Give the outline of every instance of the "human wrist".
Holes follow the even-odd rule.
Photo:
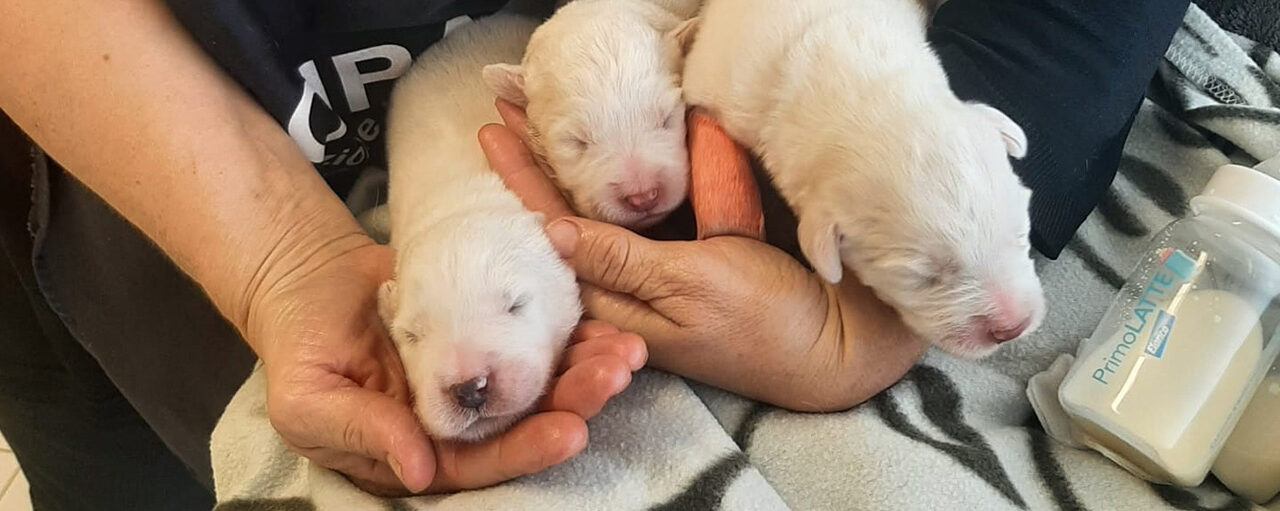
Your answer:
[[[265,358],[270,339],[264,330],[278,307],[273,302],[291,286],[338,258],[362,248],[377,245],[360,228],[350,214],[327,188],[306,193],[297,190],[268,193],[260,203],[258,214],[263,221],[253,226],[246,226],[246,233],[235,238],[218,254],[212,254],[205,265],[196,264],[192,271],[193,277],[202,284],[215,305],[260,357]]]
[[[901,320],[896,310],[877,298],[872,290],[859,281],[852,273],[847,272],[839,284],[822,284],[828,299],[827,315],[819,342],[837,347],[836,359],[840,362],[823,399],[821,408],[828,411],[844,410],[862,403],[900,380],[924,353],[929,345],[910,330]]]

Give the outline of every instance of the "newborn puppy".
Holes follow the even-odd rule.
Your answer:
[[[401,356],[417,413],[432,438],[474,441],[499,433],[528,413],[544,391],[581,311],[575,277],[545,237],[541,215],[527,211],[490,168],[477,139],[478,130],[487,123],[500,121],[480,74],[484,65],[519,58],[537,20],[500,13],[464,25],[424,52],[395,86],[388,115],[389,197],[391,244],[397,254],[395,277],[380,288],[379,311]]]
[[[839,282],[845,262],[882,299],[896,308],[908,326],[946,351],[964,357],[981,357],[1037,328],[1044,314],[1044,299],[1029,253],[1029,191],[1012,171],[1008,156],[1023,157],[1027,140],[1018,125],[992,106],[958,100],[924,36],[926,11],[914,0],[792,0],[784,5],[768,0],[710,0],[701,15],[683,75],[685,96],[690,105],[707,109],[731,136],[758,154],[775,184],[800,219],[798,235],[804,255],[822,279]]]
[[[688,25],[700,2],[691,0],[577,0],[562,7],[532,35],[522,63],[492,65],[485,68],[484,79],[497,95],[526,109],[533,150],[553,168],[553,176],[580,215],[638,230],[658,223],[683,202],[687,193],[689,169],[685,138],[685,110],[679,79]]]

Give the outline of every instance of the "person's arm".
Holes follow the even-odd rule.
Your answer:
[[[376,313],[376,289],[393,273],[392,249],[373,243],[283,130],[200,50],[160,0],[81,2],[66,0],[10,0],[0,3],[0,107],[47,152],[143,232],[201,286],[262,359],[266,371],[269,418],[286,445],[320,465],[346,474],[363,488],[381,493],[440,492],[491,485],[560,463],[585,448],[588,419],[627,385],[646,357],[643,341],[605,325],[585,325],[575,338],[541,409],[502,435],[475,445],[430,441],[410,408],[401,362]]]
[[[202,52],[159,1],[77,2],[62,0],[13,0],[0,4],[0,61],[5,62],[5,76],[0,82],[0,106],[47,152],[142,231],[204,288],[218,308],[244,334],[252,302],[289,272],[306,271],[313,246],[357,247],[373,244],[282,129]],[[260,356],[269,348],[263,339],[247,336]]]
[[[278,361],[273,353],[283,346],[291,358],[298,338],[262,330],[279,325],[273,318],[254,318],[255,311],[279,313],[280,306],[263,307],[267,297],[342,255],[374,245],[281,128],[198,48],[159,0],[137,0],[87,3],[64,0],[17,0],[0,3],[0,61],[5,62],[5,75],[0,81],[0,106],[49,154],[156,243],[175,263],[198,283],[272,371],[293,361]],[[382,393],[347,396],[340,404],[352,408],[376,406],[384,423],[375,426],[349,409],[311,410],[310,439],[286,438],[308,449],[329,446],[383,460],[393,450],[404,460],[400,479],[415,489],[425,488],[433,475],[430,447],[408,408]],[[374,470],[375,462],[359,466],[332,453],[324,462],[362,477],[396,480],[388,470]],[[358,446],[341,440],[344,427],[368,433]],[[385,381],[379,390],[399,394]],[[283,386],[269,375],[274,392]],[[387,264],[368,273],[388,272]]]
[[[1149,83],[1188,6],[1190,0],[947,0],[937,11],[927,34],[949,77],[950,85],[961,99],[983,101],[1003,111],[1021,125],[1028,138],[1028,156],[1012,163],[1032,191],[1032,243],[1039,252],[1055,259],[1090,212],[1095,208],[1113,180],[1130,126]]]

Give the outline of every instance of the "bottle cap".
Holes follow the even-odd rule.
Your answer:
[[[1251,222],[1280,239],[1280,180],[1254,169],[1232,164],[1228,164],[1221,167],[1215,172],[1201,194],[1191,199],[1191,208],[1197,214],[1206,209],[1220,209],[1229,211]],[[1272,158],[1262,165],[1274,164],[1276,159]]]

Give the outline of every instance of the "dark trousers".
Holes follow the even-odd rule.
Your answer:
[[[182,460],[144,418],[103,369],[102,364],[70,332],[63,318],[53,310],[34,272],[33,253],[36,241],[29,226],[33,174],[43,173],[25,137],[0,112],[0,428],[16,456],[31,486],[31,500],[36,510],[210,510],[214,502],[207,458],[207,431],[231,395],[235,374],[225,384],[208,386],[213,396],[190,396],[206,409],[199,427],[206,431],[189,442],[197,452],[189,455],[197,461]],[[155,363],[155,358],[135,353],[155,349],[143,339],[121,339],[120,344],[139,343],[133,356],[143,364]],[[173,409],[163,409],[164,400],[140,398],[158,416],[173,415]],[[86,282],[84,288],[75,289],[72,282],[64,293],[96,298],[92,287],[102,283]],[[233,348],[225,359],[248,369],[247,358]],[[175,364],[180,371],[205,364],[192,357],[191,364]],[[175,368],[160,368],[155,373],[172,377]],[[145,316],[126,319],[145,322]],[[153,282],[165,286],[165,278]]]

